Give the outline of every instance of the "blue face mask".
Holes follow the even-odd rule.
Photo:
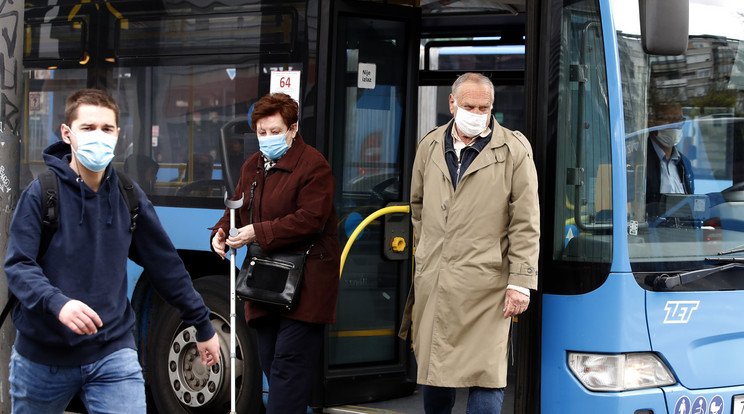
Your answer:
[[[106,133],[100,130],[79,132],[75,135],[70,128],[70,133],[77,137],[77,150],[71,148],[75,153],[77,158],[84,167],[92,171],[97,172],[104,170],[114,156],[114,151],[117,141],[117,137]]]
[[[271,160],[276,160],[283,156],[289,148],[286,138],[287,133],[282,134],[272,135],[258,138],[260,151],[262,152],[265,157]]]

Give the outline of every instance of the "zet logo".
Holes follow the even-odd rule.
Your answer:
[[[684,324],[688,323],[693,312],[695,310],[699,307],[699,301],[667,301],[665,305],[666,314],[663,324]]]

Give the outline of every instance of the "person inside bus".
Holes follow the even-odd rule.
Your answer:
[[[228,248],[239,248],[256,241],[264,252],[281,250],[296,251],[312,246],[305,263],[303,280],[298,305],[290,310],[248,301],[244,304],[246,322],[256,330],[259,361],[268,381],[269,391],[266,414],[298,414],[306,412],[316,374],[322,357],[325,325],[335,323],[341,249],[337,231],[337,215],[334,204],[335,181],[329,164],[319,151],[305,143],[298,131],[298,103],[284,93],[267,94],[256,102],[251,117],[253,129],[257,132],[259,150],[248,158],[243,165],[233,200],[244,195],[245,201],[236,215],[237,236],[226,237],[230,228],[230,212],[228,208],[214,227],[210,237],[212,249],[224,259]]]
[[[662,205],[662,194],[694,194],[694,189],[693,173],[690,160],[676,148],[682,136],[682,130],[685,119],[682,115],[682,110],[679,103],[660,103],[653,104],[649,119],[649,137],[647,145],[646,205],[649,218],[659,217],[665,211]]]
[[[176,196],[206,197],[220,197],[223,193],[221,180],[216,180],[212,179],[214,164],[214,159],[209,153],[194,153],[192,157],[193,162],[187,162],[184,174],[180,179],[184,182],[189,182],[187,184],[176,191]],[[193,167],[193,177],[190,171]]]
[[[150,281],[162,298],[178,309],[185,323],[196,327],[198,348],[202,364],[211,366],[218,361],[220,354],[219,340],[210,320],[210,312],[193,286],[190,277],[144,192],[135,184],[139,213],[132,231],[132,217],[118,184],[119,176],[111,164],[118,133],[119,107],[111,96],[102,90],[82,89],[70,95],[65,105],[65,120],[61,127],[61,140],[43,150],[43,158],[57,181],[58,225],[45,252],[40,252],[45,208],[39,180],[34,180],[21,196],[11,223],[5,265],[8,286],[20,303],[12,312],[17,334],[11,355],[9,381],[13,413],[62,413],[73,398],[78,394],[89,413],[115,412],[144,414],[146,410],[144,381],[133,335],[135,316],[128,299],[127,257],[144,267]]]
[[[418,366],[417,382],[423,385],[423,401],[426,414],[452,413],[457,388],[469,388],[467,413],[500,413],[506,382],[511,318],[526,311],[530,301],[530,289],[536,289],[540,228],[537,176],[530,144],[522,133],[502,127],[491,113],[495,89],[490,79],[478,73],[464,73],[453,83],[448,105],[454,119],[428,133],[419,143],[415,156],[411,185],[411,217],[415,233],[415,272],[412,290],[409,294],[400,334],[405,339],[412,326],[414,352]]]
[[[124,173],[126,174],[137,182],[146,194],[152,194],[155,187],[155,183],[157,179],[157,174],[159,170],[159,164],[150,157],[142,154],[132,154],[126,158],[123,167]]]
[[[194,169],[193,181],[206,180],[212,179],[213,174],[214,162],[214,158],[210,154],[204,153],[195,153],[193,156],[193,171]],[[188,181],[188,168],[184,179]]]

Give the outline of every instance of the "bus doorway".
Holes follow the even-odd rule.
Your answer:
[[[528,108],[534,100],[528,95],[531,71],[528,63],[532,51],[526,41],[529,22],[536,18],[525,4],[513,5],[496,11],[486,6],[434,12],[423,15],[420,49],[419,84],[418,98],[419,102],[417,139],[421,139],[429,131],[448,122],[452,117],[447,103],[452,84],[459,75],[466,72],[482,73],[493,81],[495,96],[492,111],[498,122],[509,129],[522,131],[531,142],[537,158],[539,152],[533,127],[529,121],[530,115]],[[528,312],[515,318],[512,328],[509,363],[502,413],[536,412],[539,408],[530,406],[530,395],[534,395],[536,401],[539,390],[529,373],[540,368],[530,356],[539,351],[539,318],[531,316],[539,314],[539,296],[533,292]],[[466,409],[467,392],[458,394],[454,412]]]
[[[452,84],[459,74],[472,71],[486,74],[494,84],[496,97],[492,111],[498,122],[511,129],[523,131],[533,141],[527,108],[535,100],[528,97],[528,54],[526,40],[529,14],[524,3],[516,9],[488,5],[466,6],[454,1],[449,7],[430,0],[421,4],[421,23],[408,38],[394,33],[404,33],[400,23],[390,22],[390,16],[402,16],[406,9],[377,4],[342,3],[333,14],[333,42],[330,73],[331,83],[329,125],[331,132],[334,175],[342,178],[338,195],[340,220],[345,224],[347,237],[356,222],[389,203],[408,202],[411,166],[417,143],[427,132],[451,119],[447,103]],[[329,405],[350,399],[341,397],[353,390],[350,376],[368,354],[357,352],[370,346],[378,347],[375,354],[382,356],[393,349],[384,341],[397,341],[389,327],[398,325],[399,321],[372,330],[368,324],[381,323],[379,302],[388,302],[396,264],[369,254],[384,227],[381,220],[366,229],[354,246],[341,281],[342,297],[339,301],[339,323],[329,330],[325,403]],[[510,361],[503,413],[533,412],[539,390],[529,372],[539,372],[539,365],[532,352],[539,352],[538,317],[531,318],[531,312],[539,313],[539,296],[534,294],[529,313],[514,319]],[[404,408],[406,413],[424,412],[418,393],[400,400],[365,404],[367,408],[397,410]],[[403,45],[397,42],[410,42],[407,46],[418,60],[409,64],[416,69],[416,90],[404,90],[407,65],[402,61]],[[395,350],[408,355],[408,379],[416,380],[415,359],[408,345]],[[468,395],[460,393],[454,412],[465,408]],[[364,75],[376,74],[376,86],[365,85]],[[412,276],[411,262],[402,262],[408,268],[398,274]],[[381,21],[366,17],[380,12],[387,17]],[[342,309],[349,309],[356,320],[346,320]],[[355,356],[344,366],[340,357]],[[374,396],[366,395],[357,400],[377,400]],[[405,134],[399,143],[395,139],[399,131]],[[415,108],[407,108],[414,99]]]
[[[416,144],[429,130],[451,120],[446,101],[453,82],[459,74],[471,71],[486,74],[495,85],[494,117],[507,128],[523,131],[532,140],[527,108],[535,101],[527,96],[528,55],[526,41],[528,19],[538,20],[525,4],[513,1],[510,6],[492,5],[465,5],[459,2],[423,1],[419,7],[402,7],[376,3],[343,1],[330,4],[330,57],[319,56],[321,77],[324,70],[322,63],[328,61],[328,112],[324,117],[322,104],[318,108],[319,119],[327,119],[331,160],[337,182],[337,206],[341,223],[339,229],[342,241],[353,231],[354,225],[378,209],[391,204],[408,203],[411,168]],[[411,382],[416,378],[415,361],[409,345],[395,338],[412,270],[411,252],[404,251],[405,261],[391,261],[389,255],[381,258],[375,251],[382,239],[383,249],[389,249],[385,225],[381,219],[368,226],[355,242],[343,271],[338,311],[338,323],[330,328],[327,345],[325,383],[323,401],[326,406],[352,401],[377,400],[377,396],[368,393],[399,382],[388,379],[406,372]],[[537,319],[530,325],[530,313],[514,320],[508,381],[503,412],[529,412],[527,396],[537,394],[537,388],[528,381],[530,370],[540,370],[535,358],[528,357],[539,348]],[[371,371],[378,380],[361,395],[354,394]],[[412,388],[395,385],[406,396]],[[535,295],[531,308],[539,308],[539,297]],[[385,360],[391,363],[382,370],[379,364]],[[396,392],[386,389],[387,399]],[[319,102],[323,102],[323,91],[319,91]]]
[[[337,1],[330,4],[329,55],[320,62],[327,62],[328,83],[327,96],[318,100],[329,105],[319,105],[319,118],[327,120],[328,131],[317,135],[330,137],[329,159],[336,179],[336,206],[339,217],[339,237],[344,245],[361,221],[376,211],[390,205],[408,204],[410,176],[415,140],[416,104],[415,99],[420,9],[383,4]],[[325,385],[322,397],[324,406],[409,395],[415,384],[410,375],[411,354],[407,343],[397,337],[410,280],[411,258],[410,218],[405,213],[377,218],[357,236],[346,258],[340,285],[336,324],[329,327],[326,344]],[[405,243],[392,245],[397,236]]]

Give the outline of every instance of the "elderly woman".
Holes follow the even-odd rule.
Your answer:
[[[290,310],[249,301],[245,303],[245,317],[248,324],[256,330],[260,363],[269,383],[270,390],[266,413],[288,414],[305,413],[323,348],[324,324],[334,324],[339,279],[340,247],[337,232],[337,216],[333,203],[335,181],[328,163],[318,151],[304,142],[298,131],[298,105],[288,94],[268,94],[256,102],[251,118],[253,128],[257,132],[260,151],[249,157],[243,165],[235,193],[238,199],[243,193],[246,201],[236,214],[236,223],[239,233],[236,237],[228,237],[230,222],[228,209],[213,229],[211,240],[213,250],[225,259],[228,247],[239,248],[256,241],[264,252],[306,250],[308,246],[313,245],[306,259],[299,303]],[[252,221],[249,212],[249,199],[254,181],[255,185],[252,207]]]

